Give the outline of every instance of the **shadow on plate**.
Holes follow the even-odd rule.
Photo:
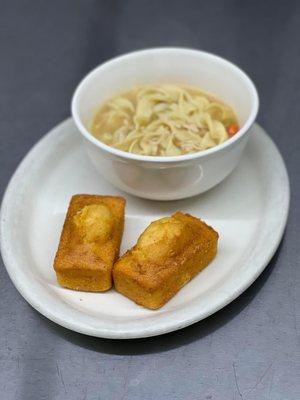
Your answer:
[[[96,352],[119,355],[136,355],[161,352],[170,350],[174,348],[183,346],[211,334],[228,323],[248,306],[266,282],[271,274],[276,264],[283,243],[283,239],[269,264],[257,280],[242,294],[238,298],[216,313],[201,321],[190,326],[177,331],[158,336],[146,338],[118,340],[114,339],[104,339],[88,336],[74,332],[58,325],[48,320],[44,317],[38,314],[44,323],[56,334],[62,337],[66,340],[76,345]]]

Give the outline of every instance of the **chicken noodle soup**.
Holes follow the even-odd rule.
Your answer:
[[[198,89],[193,87],[162,84],[163,85],[140,86],[116,96],[105,103],[97,113],[92,124],[92,134],[98,139],[108,145],[127,152],[151,156],[174,156],[206,150],[222,143],[235,134],[239,129],[236,117],[232,108]]]

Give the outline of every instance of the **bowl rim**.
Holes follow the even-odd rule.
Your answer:
[[[71,112],[77,128],[84,137],[86,139],[97,147],[111,154],[127,160],[133,160],[147,162],[155,162],[166,163],[179,162],[197,159],[219,152],[231,146],[240,139],[248,132],[255,120],[259,109],[259,96],[255,85],[251,78],[240,68],[229,60],[209,52],[191,48],[179,47],[155,47],[130,52],[114,57],[102,63],[90,71],[78,84],[72,97],[71,104]],[[125,60],[134,59],[145,54],[169,53],[179,53],[177,52],[187,53],[198,56],[203,55],[223,64],[224,64],[239,75],[246,83],[253,101],[253,105],[250,113],[246,121],[237,134],[227,140],[221,144],[209,149],[183,155],[173,156],[148,156],[131,153],[112,147],[97,139],[86,129],[80,118],[77,110],[79,97],[81,92],[86,84],[100,71],[105,70]]]

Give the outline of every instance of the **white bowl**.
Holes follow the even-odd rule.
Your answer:
[[[122,190],[140,197],[158,200],[172,200],[186,198],[206,191],[221,182],[236,167],[245,147],[258,111],[259,103],[257,91],[251,79],[238,67],[222,58],[202,51],[182,48],[156,48],[129,53],[113,59],[97,67],[84,78],[76,89],[72,101],[72,116],[84,140],[88,155],[98,171],[103,177]],[[89,130],[95,113],[104,102],[116,94],[139,84],[153,84],[155,83],[176,83],[192,85],[200,88],[233,107],[238,118],[240,129],[237,134],[222,144],[204,151],[185,155],[166,157],[144,156],[125,152],[106,145],[92,136]]]

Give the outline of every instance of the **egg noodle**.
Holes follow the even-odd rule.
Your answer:
[[[99,110],[93,122],[92,131],[94,136],[108,145],[124,151],[143,155],[156,156],[173,156],[205,150],[220,144],[229,138],[227,129],[230,124],[237,122],[233,109],[197,89],[184,86],[161,84],[163,85],[143,86],[137,87],[110,100]]]

